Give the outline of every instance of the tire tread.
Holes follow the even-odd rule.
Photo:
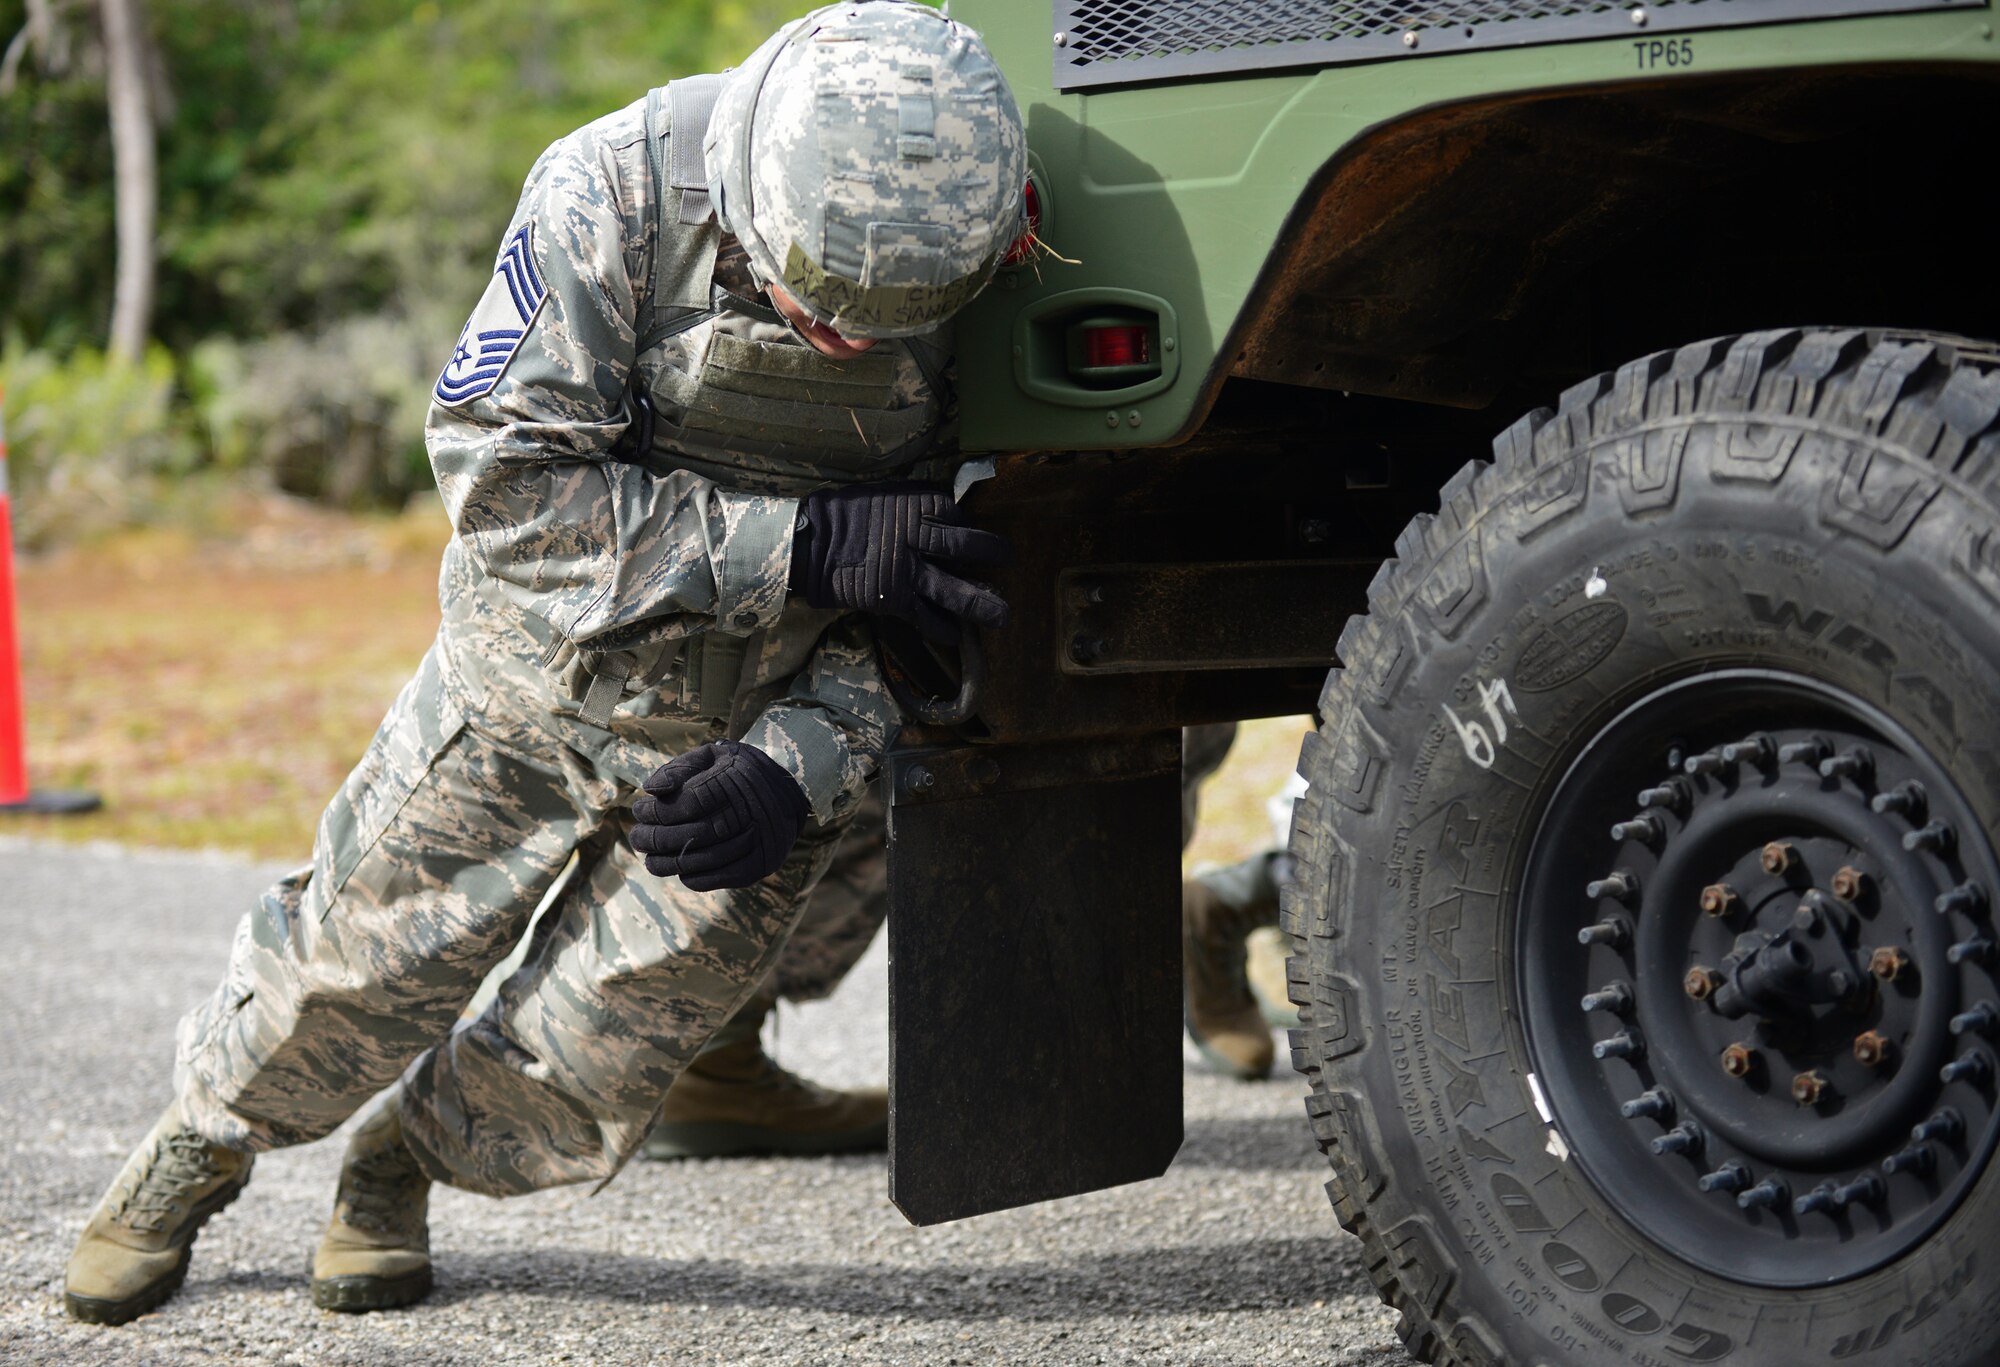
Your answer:
[[[1281,908],[1281,926],[1291,939],[1288,991],[1308,1025],[1292,1032],[1294,1064],[1311,1085],[1305,1104],[1314,1139],[1332,1168],[1327,1191],[1340,1226],[1363,1241],[1367,1271],[1383,1301],[1399,1312],[1397,1329],[1410,1354],[1437,1367],[1482,1367],[1502,1360],[1499,1336],[1451,1295],[1456,1268],[1413,1207],[1386,1178],[1386,1154],[1371,1132],[1367,1099],[1344,1082],[1344,1060],[1366,1044],[1327,1046],[1331,1031],[1311,1026],[1320,971],[1312,960],[1348,933],[1339,861],[1350,861],[1335,825],[1356,820],[1354,804],[1330,799],[1338,736],[1355,724],[1349,713],[1390,701],[1367,682],[1385,648],[1403,649],[1402,621],[1420,610],[1416,591],[1463,541],[1495,533],[1481,525],[1501,510],[1521,540],[1581,507],[1588,492],[1550,479],[1587,464],[1591,449],[1616,438],[1637,447],[1660,421],[1696,413],[1755,420],[1820,419],[1865,435],[1890,437],[1912,467],[1900,473],[1939,484],[1949,482],[2000,515],[2000,353],[1992,344],[1930,334],[1786,328],[1711,339],[1645,356],[1565,389],[1555,407],[1526,412],[1493,440],[1491,461],[1468,461],[1441,488],[1439,512],[1414,517],[1368,588],[1368,613],[1348,619],[1319,704],[1321,723],[1302,745],[1298,770],[1311,786],[1295,805],[1291,847],[1298,875]],[[1965,551],[1959,568],[2000,604],[2000,530]],[[1829,536],[1858,531],[1821,507]],[[1632,480],[1640,462],[1628,458],[1624,474]],[[1346,1029],[1366,1032],[1367,1022],[1349,1021]]]

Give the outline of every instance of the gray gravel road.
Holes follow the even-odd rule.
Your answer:
[[[218,858],[39,845],[0,835],[0,934],[6,970],[0,1010],[0,1364],[369,1364],[884,1363],[1409,1364],[1361,1268],[1358,1243],[1337,1229],[1320,1188],[1325,1170],[1304,1132],[1295,1077],[1249,1086],[1189,1075],[1185,1145],[1168,1175],[1154,1182],[929,1229],[911,1228],[888,1202],[881,1158],[637,1164],[599,1196],[572,1188],[504,1202],[440,1190],[431,1210],[440,1289],[415,1310],[350,1318],[313,1309],[303,1269],[330,1205],[341,1139],[263,1157],[249,1192],[201,1235],[187,1286],[159,1312],[114,1331],[70,1324],[57,1305],[64,1260],[90,1206],[168,1096],[172,1022],[220,973],[235,918],[276,868]],[[878,949],[831,1002],[783,1013],[775,1050],[785,1064],[835,1082],[879,1081],[886,1073],[884,970]]]

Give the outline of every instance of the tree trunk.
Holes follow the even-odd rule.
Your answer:
[[[154,117],[149,95],[150,41],[140,0],[101,0],[107,71],[107,88],[114,163],[117,247],[116,274],[109,349],[112,356],[132,363],[141,358],[151,322],[155,280],[155,225],[158,196]]]

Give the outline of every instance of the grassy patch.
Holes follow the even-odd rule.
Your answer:
[[[84,817],[0,817],[0,831],[67,840],[109,839],[143,845],[225,849],[258,856],[304,860],[323,804],[363,750],[391,699],[415,667],[437,626],[436,564],[449,529],[435,506],[394,519],[354,520],[286,503],[245,504],[213,535],[150,531],[122,535],[19,564],[16,573],[31,785],[38,789],[87,789],[105,798],[104,810]]]
[[[1185,868],[1211,862],[1225,865],[1268,847],[1274,837],[1266,803],[1282,787],[1296,767],[1302,738],[1310,726],[1310,718],[1299,716],[1255,720],[1243,723],[1225,763],[1202,787],[1198,829],[1183,861]]]
[[[110,839],[140,845],[218,849],[303,862],[323,805],[354,763],[435,633],[435,566],[449,529],[434,506],[394,519],[352,519],[285,502],[239,506],[205,533],[147,531],[125,534],[17,565],[31,783],[37,789],[87,789],[103,795],[105,809],[83,818],[0,816],[0,831],[66,840]],[[1264,804],[1294,766],[1305,718],[1246,722],[1227,762],[1204,788],[1201,826],[1188,860],[1226,862],[1260,849],[1270,838]]]

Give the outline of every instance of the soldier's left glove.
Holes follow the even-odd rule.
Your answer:
[[[775,871],[793,847],[809,809],[805,796],[791,774],[758,748],[728,739],[701,745],[655,770],[642,785],[646,793],[632,804],[637,822],[629,838],[634,851],[646,855],[646,870],[658,876],[679,876],[689,890],[706,891],[749,886]]]

